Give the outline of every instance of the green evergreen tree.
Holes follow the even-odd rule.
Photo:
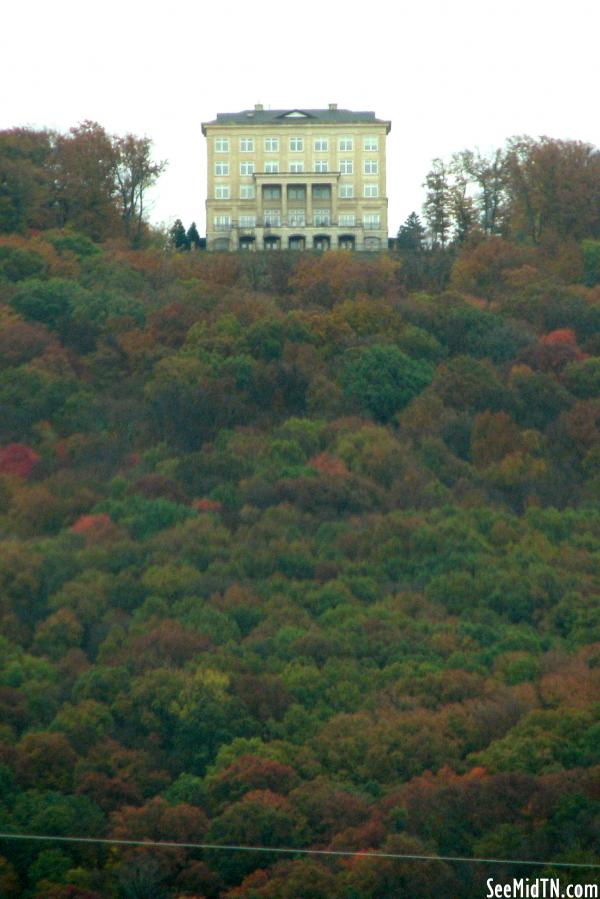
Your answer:
[[[186,237],[189,248],[199,249],[201,245],[201,239],[195,223],[193,221],[187,232]]]
[[[169,237],[172,247],[177,250],[187,250],[191,247],[185,229],[181,220],[177,219],[169,231]]]
[[[418,215],[413,211],[399,228],[396,245],[398,250],[419,251],[423,249],[426,230],[422,224]]]

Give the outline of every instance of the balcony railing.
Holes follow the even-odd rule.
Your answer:
[[[341,223],[339,220],[331,220],[328,222],[324,220],[306,220],[302,223],[298,222],[293,222],[288,219],[275,223],[267,220],[259,221],[253,226],[240,224],[235,221],[228,224],[222,224],[214,225],[213,230],[220,232],[229,232],[235,229],[241,233],[249,235],[253,233],[258,228],[263,228],[267,230],[283,228],[297,228],[301,229],[310,228],[325,228],[334,227],[350,231],[361,229],[365,230],[378,231],[382,229],[381,223],[367,223],[359,220],[352,224]]]

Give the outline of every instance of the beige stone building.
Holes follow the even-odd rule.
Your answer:
[[[214,121],[202,123],[202,130],[207,140],[207,249],[213,250],[264,249],[324,249],[341,247],[362,250],[378,250],[387,248],[386,139],[392,123],[376,118],[374,112],[339,109],[335,103],[325,109],[265,110],[261,105],[236,113],[219,113]]]

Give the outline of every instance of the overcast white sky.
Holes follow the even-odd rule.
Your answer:
[[[403,0],[388,4],[353,0],[255,3],[239,0],[172,0],[170,5],[149,0],[87,0],[34,0],[5,4],[0,19],[0,128],[25,125],[65,130],[86,118],[100,122],[109,132],[145,134],[153,139],[156,157],[168,159],[169,166],[154,194],[153,221],[170,223],[179,216],[187,226],[193,219],[204,233],[205,147],[199,124],[221,111],[236,111],[259,103],[275,108],[319,108],[336,101],[340,107],[372,110],[393,123],[388,142],[389,233],[393,233],[413,209],[420,211],[423,195],[421,186],[432,158],[468,147],[493,148],[515,133],[579,139],[600,145],[600,0],[501,0],[432,0],[421,5]]]

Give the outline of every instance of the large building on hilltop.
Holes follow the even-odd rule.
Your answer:
[[[202,130],[207,140],[207,250],[266,249],[324,249],[340,247],[361,250],[376,250],[387,248],[386,139],[391,122],[376,118],[374,112],[339,109],[331,103],[327,109],[265,110],[262,105],[236,113],[219,113],[214,121],[202,123]]]

